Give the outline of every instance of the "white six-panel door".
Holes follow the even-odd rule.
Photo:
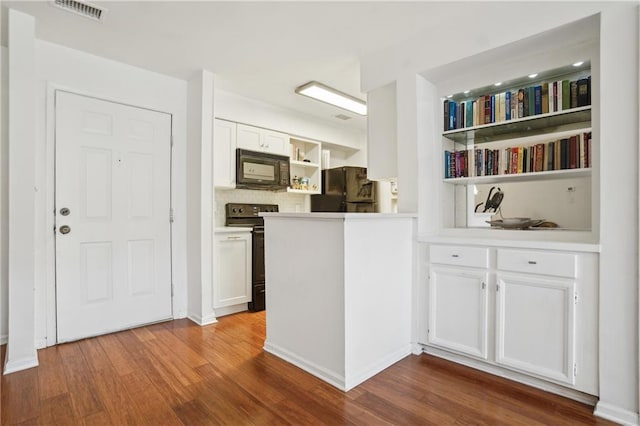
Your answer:
[[[55,163],[57,340],[63,342],[106,333],[171,318],[170,188],[171,115],[64,92],[57,90],[55,109]]]

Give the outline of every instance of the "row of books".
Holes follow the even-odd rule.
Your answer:
[[[484,95],[474,99],[458,102],[448,99],[444,101],[443,121],[444,131],[454,130],[516,119],[536,115],[567,110],[578,107],[591,105],[591,76],[572,81],[568,80],[562,80],[550,82],[491,95]]]
[[[444,151],[444,163],[445,178],[453,178],[528,173],[579,168],[590,168],[592,159],[591,142],[591,132],[585,132],[567,138],[528,146],[521,146],[496,149],[482,148],[473,148],[461,151]]]

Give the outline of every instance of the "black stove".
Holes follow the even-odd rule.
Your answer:
[[[227,203],[225,209],[225,225],[233,227],[252,227],[252,301],[247,304],[250,311],[260,311],[265,309],[265,297],[266,293],[265,272],[264,249],[264,219],[258,215],[262,212],[279,212],[278,205],[272,204]]]

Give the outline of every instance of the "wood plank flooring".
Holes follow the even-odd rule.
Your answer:
[[[427,355],[409,356],[346,394],[297,368],[262,350],[265,333],[265,316],[263,312],[238,314],[220,318],[217,324],[201,328],[188,320],[178,320],[52,347],[39,351],[40,367],[2,377],[1,412],[2,425],[189,425],[269,425],[274,424],[319,425],[603,425],[611,423],[593,416],[591,407]]]

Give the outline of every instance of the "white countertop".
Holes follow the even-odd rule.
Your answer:
[[[417,218],[417,213],[351,213],[329,212],[313,212],[309,213],[295,212],[288,213],[284,212],[279,212],[277,213],[261,213],[258,215],[268,218],[288,218],[314,220],[315,219],[331,219],[342,220],[346,219],[351,220],[372,220],[387,219],[410,218]]]
[[[224,233],[243,232],[251,232],[253,228],[249,227],[216,227],[214,231],[216,233]]]

